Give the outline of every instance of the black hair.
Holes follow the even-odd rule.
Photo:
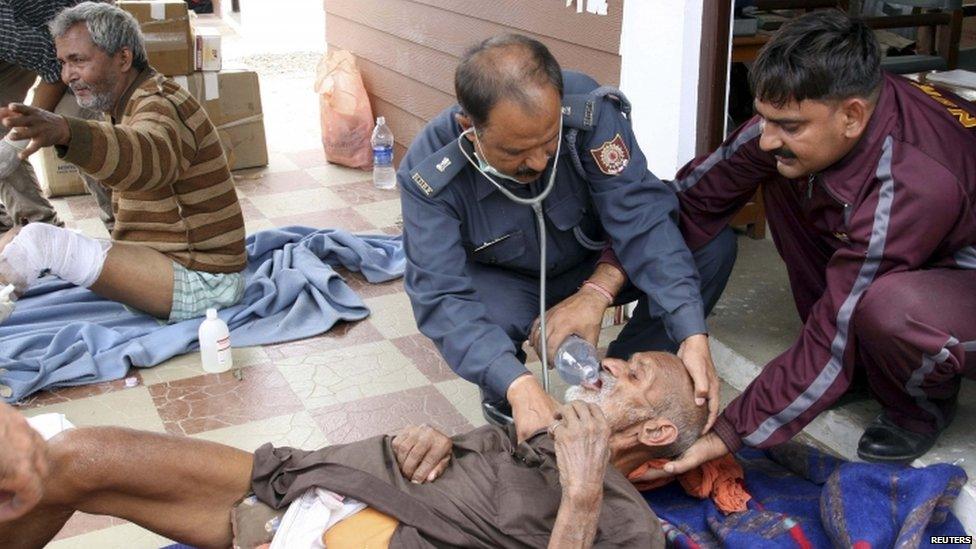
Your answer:
[[[863,21],[848,16],[839,10],[832,9],[808,13],[785,24],[773,38],[763,47],[750,71],[750,82],[754,95],[759,101],[780,107],[793,101],[814,100],[837,100],[859,97],[873,99],[882,81],[880,48],[874,33]]]
[[[553,86],[562,97],[563,83],[560,66],[544,44],[538,41],[519,34],[504,34],[487,39],[467,50],[461,59],[455,73],[455,92],[460,106],[476,127],[484,126],[492,109],[502,99],[512,100],[529,109],[534,108],[537,104],[529,93],[531,84]]]

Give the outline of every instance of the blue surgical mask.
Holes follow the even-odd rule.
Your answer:
[[[483,154],[479,151],[480,143],[477,130],[473,127],[463,132],[462,136],[470,132],[473,132],[475,136],[474,143],[474,156],[477,161],[478,169],[483,173],[494,177],[511,181],[519,184],[523,184],[523,182],[512,176],[502,173],[494,167],[485,159]]]

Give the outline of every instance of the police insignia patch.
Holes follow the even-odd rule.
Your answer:
[[[432,188],[424,178],[418,173],[413,173],[411,178],[415,183],[427,196],[431,196],[433,192]]]
[[[618,132],[612,140],[604,142],[601,146],[590,151],[600,171],[607,175],[614,176],[620,174],[628,165],[630,158],[629,150]]]

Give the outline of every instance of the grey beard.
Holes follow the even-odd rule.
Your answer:
[[[114,105],[114,99],[111,94],[106,92],[107,93],[92,93],[87,100],[83,100],[77,96],[75,96],[76,101],[80,107],[91,110],[101,112],[109,112]]]
[[[580,386],[571,386],[565,391],[564,402],[569,402],[573,400],[579,400],[602,407],[616,383],[616,378],[604,371],[600,375],[602,384],[600,391],[594,391],[586,389]]]

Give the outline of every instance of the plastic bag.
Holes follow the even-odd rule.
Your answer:
[[[345,50],[332,49],[322,59],[317,68],[316,92],[320,94],[320,115],[323,145],[326,159],[330,162],[355,168],[368,169],[372,168],[372,152],[370,140],[374,124],[369,99],[353,54]]]

